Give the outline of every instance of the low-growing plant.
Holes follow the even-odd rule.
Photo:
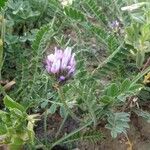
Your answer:
[[[2,67],[2,76],[0,80],[15,79],[16,83],[15,87],[8,93],[4,89],[2,84],[0,93],[2,97],[7,94],[11,95],[4,98],[4,105],[0,114],[2,122],[2,127],[0,132],[4,139],[2,144],[22,146],[27,142],[27,148],[34,149],[42,147],[44,149],[51,149],[59,144],[64,144],[78,141],[83,139],[95,142],[103,138],[102,133],[96,130],[97,125],[104,122],[105,128],[109,129],[113,138],[116,138],[118,134],[123,133],[126,137],[132,112],[149,121],[149,112],[143,110],[139,107],[142,95],[141,93],[146,89],[142,82],[142,78],[146,75],[144,82],[149,79],[147,74],[150,70],[149,65],[140,71],[135,66],[141,69],[145,60],[145,56],[149,51],[149,12],[148,3],[136,4],[129,6],[125,6],[129,3],[123,0],[109,1],[75,0],[70,1],[48,0],[15,0],[8,0],[5,4],[1,13],[5,19],[4,27],[6,32],[2,32],[2,50],[0,52],[0,71]],[[59,114],[63,120],[53,139],[49,139],[47,135],[48,127],[47,119],[55,114]],[[34,135],[33,126],[36,119],[37,115],[32,115],[33,112],[40,113],[43,118],[43,128],[44,135],[42,140],[37,139],[33,143]],[[76,121],[78,125],[77,129],[67,134],[61,135],[65,122],[69,117]],[[123,10],[135,8],[139,8],[134,12],[128,12]],[[135,55],[136,65],[132,60]],[[131,106],[132,102],[136,104]],[[143,11],[139,7],[144,9]]]

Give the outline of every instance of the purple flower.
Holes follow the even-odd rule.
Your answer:
[[[75,58],[75,53],[72,54],[72,49],[69,47],[67,47],[64,51],[60,49],[56,48],[55,47],[55,51],[54,54],[52,54],[48,55],[45,61],[45,67],[48,73],[50,74],[54,74],[57,79],[61,82],[66,80],[73,76],[74,75],[76,63]]]
[[[114,20],[116,21],[112,21],[110,24],[110,28],[113,30],[117,30],[120,26],[120,24],[118,20]]]

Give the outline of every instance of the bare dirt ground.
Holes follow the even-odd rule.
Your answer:
[[[101,129],[105,136],[105,139],[98,143],[94,144],[90,144],[86,142],[81,143],[80,147],[79,145],[79,150],[150,150],[150,124],[145,121],[141,118],[133,117],[131,122],[130,125],[130,129],[129,129],[127,134],[128,136],[128,138],[124,135],[123,134],[119,136],[115,139],[112,139],[110,135],[110,132],[106,129],[102,129],[100,126],[100,131]]]
[[[126,134],[119,135],[116,139],[112,139],[110,133],[111,132],[103,127],[106,125],[99,125],[97,128],[97,130],[101,131],[103,133],[104,137],[105,138],[95,144],[91,143],[82,141],[77,143],[75,143],[73,147],[68,149],[69,150],[150,150],[150,124],[141,118],[137,117],[136,115],[132,115],[131,121],[130,124],[130,128],[127,133],[128,138],[124,135]],[[48,121],[48,128],[47,135],[49,140],[54,138],[60,124],[62,120],[60,116],[57,114],[53,115],[55,116],[49,118]],[[61,135],[63,135],[66,133],[68,133],[74,130],[78,127],[78,125],[74,120],[70,119],[68,119],[65,124],[63,129],[62,130]],[[36,135],[41,139],[44,137],[43,128],[42,126],[38,126],[36,130]],[[60,147],[58,150],[62,150]]]

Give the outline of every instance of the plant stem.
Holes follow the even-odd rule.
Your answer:
[[[62,92],[61,88],[58,88],[58,92],[60,99],[63,104],[65,108],[69,113],[71,117],[77,121],[81,122],[82,120],[77,117],[70,109],[67,104],[64,98],[63,92]]]
[[[2,12],[2,19],[1,23],[2,21],[1,32],[1,38],[4,42],[5,38],[5,24],[4,13],[4,9]]]
[[[47,145],[47,108],[44,114],[44,133],[45,141],[45,145]]]
[[[67,113],[60,126],[55,136],[56,139],[60,133],[60,132],[62,129],[64,125],[64,124],[66,121],[68,117],[68,113]]]
[[[0,44],[0,80],[2,80],[2,75],[1,74],[3,63],[3,42],[5,38],[5,24],[4,13],[4,9],[2,12],[1,21],[1,25],[2,23],[1,27],[1,31]]]
[[[48,150],[48,149],[45,144],[44,144],[36,137],[35,136],[36,141],[37,139],[38,145],[34,146],[36,150],[38,149],[47,150]]]
[[[0,40],[0,80],[2,80],[1,69],[2,71],[3,59],[3,42],[1,38]]]
[[[102,63],[98,65],[98,67],[93,70],[91,74],[93,76],[96,72],[97,71],[102,67],[113,58],[116,54],[117,53],[119,52],[124,43],[124,40],[117,49],[107,58],[106,59],[106,60],[102,62]]]
[[[0,95],[1,93],[4,97],[6,94],[6,93],[4,89],[0,83]]]
[[[133,149],[133,145],[129,138],[127,134],[125,132],[125,134],[127,141],[127,145],[130,146],[126,149],[131,150]]]
[[[72,136],[78,132],[82,130],[91,124],[93,121],[90,121],[83,126],[75,130],[69,134],[64,137],[63,137],[54,143],[53,143],[51,148],[58,144],[63,142],[65,140]]]
[[[132,86],[141,78],[146,74],[149,72],[150,72],[150,67],[148,67],[143,71],[141,72],[135,77],[130,86]]]

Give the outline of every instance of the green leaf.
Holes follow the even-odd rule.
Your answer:
[[[0,117],[2,115],[6,115],[7,113],[1,110],[0,111]]]
[[[2,135],[6,134],[7,131],[6,126],[1,120],[0,125],[0,135]]]
[[[9,109],[15,108],[18,109],[23,112],[25,111],[25,108],[21,105],[13,100],[7,95],[6,95],[3,100],[6,107]]]
[[[105,127],[106,127],[106,128],[111,130],[111,134],[113,138],[116,138],[118,134],[123,133],[121,132],[125,133],[126,132],[126,128],[129,128],[128,122],[130,121],[129,114],[124,112],[119,112],[113,113],[113,112],[109,114],[107,120],[108,122]]]
[[[112,36],[109,36],[108,39],[108,49],[110,53],[113,53],[118,47],[118,43],[116,38]]]
[[[130,85],[129,91],[134,91],[132,92],[139,91],[142,89],[143,85],[141,84],[135,84],[131,86]]]
[[[86,5],[87,5],[87,9],[88,7],[87,11],[90,12],[91,12],[91,14],[95,16],[96,19],[104,24],[106,24],[107,20],[105,16],[107,15],[104,14],[104,10],[103,12],[101,8],[96,1],[92,0],[84,0]]]
[[[22,149],[23,145],[22,143],[22,145],[10,144],[9,146],[8,144],[8,149],[13,150],[17,150]]]
[[[108,37],[111,35],[106,31],[106,30],[101,27],[96,26],[96,25],[91,24],[88,26],[88,30],[95,34],[100,40],[101,41],[105,44],[107,45],[107,39],[109,43]]]
[[[23,117],[23,112],[21,111],[17,108],[18,109],[14,108],[11,108],[10,111],[10,113],[14,115],[19,118],[20,116],[20,118]]]
[[[46,108],[47,104],[48,106],[48,101],[46,99],[45,101],[41,103],[41,107],[42,109]]]
[[[139,116],[142,117],[149,123],[150,123],[150,113],[149,112],[138,109],[133,111]]]
[[[4,6],[6,1],[8,0],[0,0],[0,8]]]
[[[126,32],[125,41],[127,44],[134,46],[135,43],[137,42],[140,35],[139,36],[140,29],[139,24],[131,24],[131,26],[126,28]]]
[[[48,32],[49,28],[49,25],[44,25],[46,26],[41,27],[39,31],[38,31],[35,39],[32,45],[33,50],[36,51],[39,49],[41,42],[46,32]]]
[[[53,114],[56,112],[57,108],[57,104],[52,104],[48,110],[47,111],[48,113]]]
[[[100,103],[101,102],[105,104],[109,104],[113,102],[113,99],[110,97],[106,95],[102,96],[102,98],[100,99]]]
[[[114,97],[118,95],[119,90],[117,84],[114,83],[112,84],[107,88],[107,93],[106,91],[107,96]]]
[[[81,11],[77,10],[74,8],[69,7],[65,7],[64,9],[64,13],[69,17],[72,19],[79,21],[85,21],[86,20],[84,15]]]
[[[65,117],[67,114],[66,110],[62,105],[60,108],[60,113],[61,117],[65,118]]]
[[[14,136],[11,138],[11,142],[12,144],[10,145],[16,145],[20,146],[23,145],[24,142],[19,135],[17,136],[18,135]]]
[[[141,36],[142,40],[143,41],[149,41],[150,43],[150,24],[145,24],[141,27],[141,31],[142,37]]]
[[[107,56],[107,59],[101,63],[98,67],[99,72],[103,74],[108,74],[113,73],[114,75],[114,73],[118,74],[118,70],[122,67],[123,67],[123,59],[127,58],[127,54],[131,53],[129,51],[129,49],[122,48],[122,45],[123,43],[115,50],[114,51],[108,58]]]
[[[120,89],[121,93],[125,92],[125,91],[129,90],[130,86],[130,82],[131,83],[129,79],[125,79],[122,83]]]
[[[136,56],[136,66],[139,68],[141,68],[143,64],[145,57],[145,52],[143,51],[138,50]]]
[[[144,23],[145,19],[144,21],[144,15],[140,13],[135,13],[131,15],[132,18],[135,22],[140,23]]]

